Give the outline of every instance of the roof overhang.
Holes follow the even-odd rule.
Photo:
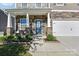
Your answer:
[[[26,15],[27,13],[31,15],[43,15],[49,12],[51,12],[52,9],[48,8],[28,8],[26,9],[5,9],[6,12],[11,14],[14,15]]]

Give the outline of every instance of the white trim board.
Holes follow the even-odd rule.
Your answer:
[[[79,12],[79,10],[52,10],[52,12]]]

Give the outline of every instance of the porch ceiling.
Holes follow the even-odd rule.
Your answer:
[[[26,9],[6,9],[4,10],[13,15],[27,15],[25,14],[29,13],[29,15],[44,15],[49,12],[51,12],[52,9],[48,8],[39,8],[41,9],[35,8],[30,8]]]

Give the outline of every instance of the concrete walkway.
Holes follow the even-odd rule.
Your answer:
[[[37,49],[34,53],[33,51],[32,54],[34,56],[76,56],[77,54],[75,52],[68,48],[63,45],[62,43],[58,42],[44,42],[43,45],[37,45]]]

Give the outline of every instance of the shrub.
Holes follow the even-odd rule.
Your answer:
[[[6,45],[0,46],[0,56],[16,56],[27,55],[25,56],[30,55],[32,54],[28,53],[27,49],[26,51],[27,47],[28,46],[24,46],[19,44],[13,44],[11,45]],[[28,49],[29,49],[29,48],[28,47]]]
[[[57,38],[52,35],[53,34],[48,34],[47,37],[47,41],[58,41],[55,39]]]
[[[0,42],[2,42],[6,40],[6,36],[0,36]]]
[[[28,34],[29,35],[25,35],[26,42],[27,41],[31,41],[32,39],[32,35]]]
[[[9,42],[16,41],[17,41],[16,37],[14,35],[10,35],[6,37],[8,38],[5,40]]]
[[[17,41],[23,42],[21,41],[23,41],[23,37],[22,39],[21,35],[17,34],[16,37]]]

